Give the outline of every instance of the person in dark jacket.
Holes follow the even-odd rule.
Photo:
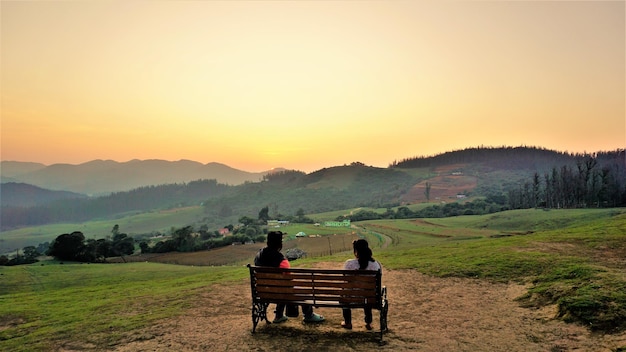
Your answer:
[[[282,241],[283,233],[280,231],[270,231],[267,236],[267,245],[258,252],[254,259],[254,264],[257,266],[263,266],[285,268],[289,268],[290,266],[289,262],[280,251],[282,250]],[[313,307],[309,305],[302,305],[302,309],[304,317],[304,322],[320,322],[324,321],[324,317],[313,312]],[[281,323],[286,321],[289,319],[284,314],[285,304],[276,304],[274,323]]]

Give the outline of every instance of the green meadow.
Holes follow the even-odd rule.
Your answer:
[[[554,303],[558,304],[560,318],[568,322],[587,325],[590,330],[609,333],[626,329],[626,209],[588,210],[528,210],[510,211],[488,215],[433,219],[384,220],[357,222],[352,230],[369,239],[374,248],[375,257],[389,269],[412,269],[438,277],[466,277],[498,282],[517,282],[529,284],[529,290],[519,301],[520,305],[531,307]],[[0,267],[0,351],[47,351],[78,340],[84,346],[113,346],[126,336],[161,319],[181,314],[194,307],[195,297],[211,289],[212,284],[246,279],[248,272],[242,265],[218,266],[187,266],[152,263],[100,264],[60,263],[56,261],[47,261],[25,266]],[[343,262],[346,258],[343,254],[299,260],[299,266],[305,266],[319,260]],[[306,232],[315,231],[314,225],[293,225],[288,231],[291,235],[301,230]]]
[[[105,346],[116,343],[124,334],[149,325],[157,320],[179,314],[192,307],[194,295],[210,290],[212,283],[240,280],[248,273],[238,267],[201,267],[143,263],[97,265],[91,264],[65,264],[52,261],[28,266],[2,267],[0,291],[0,351],[46,351],[58,348],[62,342],[81,341],[94,346]]]
[[[117,224],[123,232],[133,235],[160,232],[168,235],[171,228],[181,228],[202,218],[204,209],[200,206],[177,208],[169,210],[154,211],[134,214],[124,214],[115,219],[109,219],[93,220],[81,223],[64,223],[27,227],[3,232],[0,241],[0,254],[21,249],[26,246],[47,242],[51,242],[59,235],[76,231],[83,232],[87,239],[101,239],[111,235],[112,227]]]
[[[26,227],[2,232],[0,237],[0,254],[13,254],[18,249],[31,245],[35,246],[40,243],[51,242],[59,235],[76,231],[83,232],[87,239],[98,239],[110,236],[113,226],[117,224],[123,232],[131,235],[156,233],[169,234],[172,228],[181,228],[187,225],[200,222],[205,216],[203,206],[189,206],[191,207],[178,208],[140,213],[120,214],[116,219],[100,219],[77,223],[69,223],[49,224],[38,226]],[[362,210],[373,211],[382,213],[387,209],[381,208],[355,208],[346,210],[308,215],[316,221],[321,222],[335,219],[339,216]],[[315,228],[311,225],[301,224],[294,224],[285,229],[290,235],[302,231],[309,233],[331,234],[333,230],[326,230],[320,227]],[[429,203],[420,203],[407,206],[413,211],[428,207]]]

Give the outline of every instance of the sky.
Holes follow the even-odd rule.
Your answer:
[[[381,168],[399,160],[474,147],[531,146],[572,153],[606,151],[626,148],[626,10],[624,1],[116,1],[1,1],[1,47],[0,62],[1,160],[78,164],[97,159],[124,161],[135,159],[192,160],[204,163],[217,162],[255,173],[279,167],[307,172],[357,162]]]

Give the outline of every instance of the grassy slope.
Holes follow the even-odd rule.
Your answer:
[[[180,228],[199,221],[205,216],[203,207],[199,206],[188,207],[122,216],[116,219],[96,220],[80,223],[63,223],[21,228],[16,230],[4,231],[0,234],[0,254],[14,254],[17,249],[21,249],[26,246],[52,241],[58,236],[64,233],[70,233],[74,231],[81,231],[89,239],[93,238],[98,239],[110,236],[113,226],[117,224],[122,232],[132,235],[150,233],[157,231],[168,235],[171,228]],[[339,215],[345,215],[362,209],[375,211],[382,213],[387,209],[355,208],[351,209],[310,215],[310,217],[319,222],[336,219]],[[431,204],[425,203],[407,206],[413,211],[421,209]],[[309,231],[292,228],[286,229],[291,235],[303,230],[308,234]]]
[[[378,255],[382,263],[395,268],[414,268],[422,272],[439,276],[454,276],[484,278],[496,281],[530,281],[533,285],[523,302],[528,305],[541,305],[547,303],[558,303],[561,316],[566,320],[586,323],[592,330],[609,331],[626,328],[626,249],[626,212],[613,210],[564,210],[551,212],[551,216],[547,216],[540,211],[514,211],[485,216],[437,219],[438,226],[446,226],[472,228],[489,228],[518,234],[513,236],[479,238],[471,241],[461,241],[462,237],[449,237],[436,245],[415,247],[402,244],[408,237],[403,237],[397,249],[382,250]],[[525,232],[529,228],[533,229],[534,233]]]
[[[115,341],[126,332],[148,325],[158,319],[178,314],[193,304],[193,297],[200,290],[210,290],[211,283],[242,279],[248,274],[242,267],[201,267],[179,266],[149,263],[137,263],[118,265],[60,264],[48,261],[45,265],[37,265],[2,268],[2,283],[0,290],[0,351],[44,351],[56,349],[61,342],[82,341],[98,346],[104,346]]]
[[[202,218],[204,209],[200,206],[195,206],[168,210],[156,211],[138,214],[131,214],[117,219],[95,220],[82,223],[71,223],[53,224],[23,228],[1,232],[0,254],[14,251],[29,245],[35,245],[45,242],[51,242],[59,235],[81,230],[87,239],[93,238],[97,239],[104,238],[111,235],[111,231],[114,225],[119,225],[121,231],[130,235],[150,233],[157,231],[168,234],[171,228],[181,228]]]
[[[497,281],[516,281],[533,283],[529,293],[522,301],[528,305],[539,305],[551,302],[558,302],[563,319],[582,322],[600,331],[626,328],[626,282],[624,258],[626,254],[626,210],[610,210],[514,211],[484,216],[471,216],[454,218],[365,222],[359,224],[374,245],[376,257],[388,268],[412,268],[431,275],[474,277]],[[200,267],[177,266],[148,263],[113,265],[60,264],[55,261],[26,266],[0,267],[0,350],[46,351],[67,341],[85,341],[98,346],[112,344],[126,334],[162,318],[182,313],[185,307],[192,307],[199,290],[210,289],[211,283],[244,279],[248,273],[242,266]],[[343,253],[335,256],[301,260],[298,265],[304,266],[316,260],[344,261]],[[386,247],[374,240],[382,234],[392,235],[393,243]],[[505,233],[512,235],[491,237]]]

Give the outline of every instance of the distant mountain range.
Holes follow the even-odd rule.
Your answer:
[[[205,164],[189,160],[169,161],[153,159],[149,160],[135,160],[120,162],[109,160],[95,160],[80,164],[58,164],[46,165],[32,162],[4,161],[0,162],[0,183],[26,184],[52,191],[63,191],[82,194],[93,197],[128,191],[141,187],[171,184],[181,184],[199,180],[215,180],[221,184],[235,186],[250,182],[260,182],[267,174],[285,171],[283,168],[255,173],[239,170],[223,164],[214,162]],[[483,163],[495,169],[530,169],[542,172],[551,167],[571,163],[576,159],[576,155],[533,147],[479,147],[443,153],[435,156],[410,158],[393,163],[392,168],[414,168],[433,167],[463,163]],[[595,152],[601,162],[606,159],[623,158],[624,150],[612,152]],[[46,199],[49,195],[44,195],[41,199]],[[12,188],[19,187],[13,184]],[[7,186],[2,189],[6,192]],[[2,203],[7,204],[3,199]]]
[[[43,164],[28,162],[6,161],[1,162],[0,174],[2,183],[24,183],[51,190],[76,192],[91,196],[104,195],[114,192],[126,191],[145,186],[188,182],[203,179],[213,179],[222,184],[237,185],[247,182],[259,182],[268,172],[252,173],[235,169],[223,164],[215,163],[202,164],[198,162],[186,160],[175,161],[153,160],[133,160],[126,162],[118,162],[110,160],[96,160],[76,165],[68,164],[55,164],[47,166]]]
[[[461,196],[506,198],[510,191],[532,189],[533,182],[546,185],[547,179],[555,180],[593,177],[592,190],[610,187],[613,195],[625,198],[626,163],[625,150],[593,153],[593,158],[530,147],[514,147],[486,148],[480,147],[445,153],[430,157],[419,157],[399,161],[386,168],[372,167],[356,162],[349,165],[329,167],[307,174],[303,172],[284,169],[258,173],[240,171],[218,163],[203,164],[186,160],[173,162],[158,160],[119,162],[98,160],[78,165],[58,164],[47,166],[42,164],[2,161],[0,231],[19,227],[71,221],[77,222],[116,217],[120,214],[137,213],[199,205],[204,207],[199,223],[206,226],[220,226],[237,221],[239,216],[259,213],[259,209],[269,206],[274,214],[291,215],[300,208],[309,214],[361,207],[377,208],[425,202],[448,202]],[[625,204],[620,200],[610,200],[615,204]]]

